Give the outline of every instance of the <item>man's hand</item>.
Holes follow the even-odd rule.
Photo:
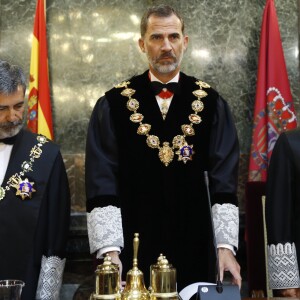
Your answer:
[[[276,290],[276,296],[278,296],[290,298],[300,298],[300,288],[287,288],[289,289],[284,289]]]
[[[223,281],[224,275],[224,271],[229,271],[232,275],[232,283],[238,285],[240,289],[241,287],[242,279],[240,273],[240,267],[233,254],[231,250],[226,248],[218,248],[219,259],[220,273],[220,280]]]
[[[112,252],[107,252],[107,254],[109,254],[111,258],[111,261],[119,266],[120,285],[121,287],[125,285],[125,283],[126,282],[122,281],[122,263],[119,257],[119,255],[118,251],[110,251]]]

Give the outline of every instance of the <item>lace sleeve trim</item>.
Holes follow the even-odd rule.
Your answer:
[[[212,207],[212,211],[215,231],[216,239],[217,244],[228,244],[238,248],[238,243],[239,221],[239,212],[238,207],[232,204],[226,203],[221,205],[219,204],[214,204]]]
[[[295,243],[291,243],[281,244],[280,243],[276,245],[273,244],[268,246],[268,266],[269,284],[271,289],[296,288],[300,288],[299,272],[297,258]]]
[[[56,256],[47,257],[43,256],[42,258],[41,267],[36,295],[36,299],[59,300],[61,285],[62,285],[63,273],[65,265],[66,259],[62,259]]]
[[[89,213],[87,213],[87,221],[88,235],[90,248],[90,252],[93,253],[100,249],[104,247],[112,246],[116,246],[122,248],[124,247],[123,231],[122,224],[121,212],[120,208],[112,206],[108,206],[103,208],[99,207],[95,208]]]

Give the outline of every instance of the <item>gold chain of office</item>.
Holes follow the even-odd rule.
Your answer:
[[[34,182],[30,182],[27,178],[23,179],[22,178],[27,172],[32,171],[34,161],[40,157],[42,153],[42,147],[48,140],[43,135],[38,135],[37,138],[38,143],[32,147],[29,154],[30,158],[28,161],[24,161],[21,165],[21,171],[11,176],[7,182],[7,185],[4,187],[0,186],[0,201],[5,198],[6,192],[15,187],[16,191],[16,195],[21,197],[23,201],[24,199],[32,197],[32,193],[36,191],[33,187]]]
[[[139,124],[137,131],[137,134],[146,136],[146,143],[151,148],[159,150],[158,155],[161,162],[166,166],[167,166],[173,161],[174,153],[178,155],[178,161],[182,161],[185,163],[190,160],[192,160],[192,155],[194,154],[193,145],[188,145],[185,138],[191,136],[195,135],[195,131],[193,127],[194,124],[200,124],[202,121],[201,117],[197,114],[204,110],[204,103],[200,100],[208,95],[202,88],[210,88],[208,84],[199,80],[195,82],[200,88],[191,92],[197,99],[192,102],[191,106],[194,113],[190,114],[188,117],[190,124],[185,124],[181,125],[182,135],[176,135],[172,141],[172,147],[166,141],[161,144],[158,136],[149,134],[152,125],[143,122],[144,116],[140,113],[138,113],[139,101],[132,97],[135,93],[137,91],[129,87],[130,83],[129,81],[125,81],[115,86],[117,88],[124,88],[121,93],[121,95],[128,98],[127,105],[128,110],[133,112],[130,116],[130,121]]]

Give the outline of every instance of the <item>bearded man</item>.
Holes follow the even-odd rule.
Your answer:
[[[60,287],[61,287],[65,262],[65,249],[69,225],[70,211],[70,196],[67,175],[59,147],[44,136],[32,133],[24,129],[25,92],[26,90],[25,77],[21,68],[0,59],[0,201],[0,280],[13,279],[24,281],[25,285],[22,292],[22,299],[59,299]]]
[[[145,276],[146,285],[149,284],[149,266],[155,263],[162,252],[172,265],[176,267],[178,290],[196,281],[215,281],[216,274],[209,205],[203,173],[208,170],[214,222],[220,259],[221,279],[224,271],[230,271],[235,284],[241,285],[240,268],[234,255],[238,245],[238,210],[236,192],[239,155],[239,148],[235,126],[228,106],[224,99],[205,82],[180,72],[181,62],[189,40],[184,31],[184,23],[179,13],[169,6],[163,5],[149,8],[142,17],[139,44],[141,51],[146,54],[149,64],[149,70],[119,84],[99,99],[94,108],[90,121],[87,138],[86,155],[86,180],[88,232],[91,251],[100,259],[107,252],[127,272],[132,266],[132,241],[135,232],[140,233],[139,265]]]

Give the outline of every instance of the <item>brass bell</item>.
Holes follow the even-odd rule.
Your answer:
[[[121,300],[149,300],[150,296],[148,291],[145,286],[144,281],[143,272],[138,269],[138,260],[137,258],[139,242],[139,234],[135,232],[134,236],[133,245],[134,252],[133,263],[133,268],[127,272],[126,279],[126,283],[124,289],[121,294]]]
[[[162,298],[175,299],[173,300],[179,299],[176,286],[177,282],[176,273],[176,269],[171,265],[162,253],[158,258],[157,263],[150,266],[150,294],[151,300],[156,300]]]
[[[120,291],[120,281],[119,268],[118,264],[112,263],[111,258],[107,253],[104,259],[103,265],[98,265],[95,272],[96,276],[95,281],[95,293],[91,293],[90,300],[99,299],[120,299],[121,296]]]

